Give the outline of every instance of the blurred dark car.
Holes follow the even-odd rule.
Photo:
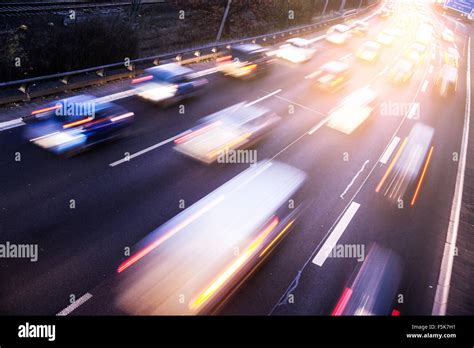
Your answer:
[[[232,46],[228,55],[217,59],[217,65],[224,75],[242,79],[246,79],[258,76],[267,73],[270,69],[275,59],[268,55],[268,50],[260,45],[252,44],[244,44],[240,45]]]
[[[173,104],[187,98],[193,97],[199,95],[204,91],[204,87],[208,84],[208,80],[200,76],[199,73],[191,69],[175,63],[171,63],[151,68],[145,70],[145,74],[131,81],[134,86],[139,97],[145,99],[161,104],[165,106]]]
[[[125,136],[128,128],[134,120],[134,113],[129,111],[122,107],[113,103],[96,103],[92,96],[84,96],[59,101],[33,112],[31,116],[27,118],[24,135],[32,143],[51,152],[64,157],[70,157],[86,150],[93,146],[106,141]]]
[[[332,313],[333,316],[339,316],[390,315],[392,314],[394,303],[401,284],[402,268],[400,257],[394,252],[384,248],[374,243],[371,247],[362,264],[354,274],[353,278],[345,288],[337,304]]]

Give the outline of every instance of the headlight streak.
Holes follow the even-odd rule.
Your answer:
[[[268,225],[264,229],[235,261],[201,293],[196,298],[190,302],[189,307],[191,309],[195,309],[201,306],[211,298],[231,277],[234,274],[251,258],[267,237],[279,223],[278,217],[274,216]]]
[[[208,211],[220,203],[224,200],[224,196],[220,196],[214,201],[205,206],[205,207],[176,226],[170,230],[165,234],[161,237],[123,262],[117,269],[117,273],[121,273],[135,263],[148,254],[160,245],[169,239],[201,216]]]

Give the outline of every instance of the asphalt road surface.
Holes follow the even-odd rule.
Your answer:
[[[247,168],[249,164],[226,164],[204,165],[173,151],[170,139],[193,126],[200,118],[242,101],[255,102],[277,113],[284,120],[255,146],[259,161],[272,158],[307,172],[309,184],[304,194],[311,201],[288,235],[278,246],[264,264],[249,277],[222,307],[220,313],[226,315],[328,315],[333,310],[356,267],[360,265],[357,258],[327,258],[321,266],[311,262],[351,206],[358,208],[340,237],[338,244],[369,246],[375,242],[395,252],[402,260],[401,302],[394,306],[404,315],[431,314],[440,268],[458,166],[453,154],[459,153],[465,115],[467,60],[469,30],[456,30],[456,44],[460,53],[458,91],[450,98],[438,98],[433,86],[447,45],[438,34],[429,45],[426,59],[417,68],[411,81],[403,87],[389,84],[386,70],[398,60],[403,49],[416,38],[416,14],[408,12],[400,5],[395,16],[384,20],[376,16],[371,19],[368,37],[353,37],[346,45],[334,46],[323,40],[317,43],[317,52],[312,61],[299,65],[278,61],[268,75],[251,81],[240,81],[218,74],[208,75],[209,87],[205,95],[186,101],[184,114],[180,114],[177,106],[163,109],[133,96],[116,102],[138,116],[130,137],[99,147],[73,158],[63,159],[34,146],[23,138],[24,126],[0,132],[0,215],[2,240],[14,243],[33,243],[39,245],[38,262],[9,258],[0,265],[0,284],[0,312],[4,314],[31,314],[54,315],[85,294],[92,294],[74,314],[111,314],[120,312],[114,307],[113,295],[103,286],[125,258],[124,250],[179,213],[181,199],[188,207]],[[406,199],[402,209],[376,190],[401,145],[417,122],[433,127],[432,152],[415,204]],[[320,123],[345,95],[368,84],[378,92],[380,104],[376,113],[352,134],[343,134]],[[345,58],[355,70],[351,82],[342,90],[332,95],[314,89],[312,80],[305,78],[325,62]],[[396,39],[393,45],[383,49],[379,62],[370,64],[357,61],[354,53],[366,41],[394,24],[403,15],[411,20],[405,35]],[[442,18],[426,6],[426,10],[433,19],[436,33],[440,33],[445,25]],[[409,106],[419,102],[419,115],[407,117],[408,109],[396,111],[394,107]],[[393,106],[391,113],[382,112],[382,105]],[[129,161],[120,161],[128,153],[134,157]],[[389,145],[399,137],[396,147]],[[19,152],[22,161],[14,161]]]

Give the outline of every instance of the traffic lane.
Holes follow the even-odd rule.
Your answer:
[[[107,188],[113,183],[120,182],[120,178],[116,179],[109,179],[107,175],[94,173],[91,169],[90,159],[87,164],[80,165],[79,170],[87,169],[88,173],[82,173],[73,169],[66,171],[67,175],[61,175],[61,170],[64,170],[64,163],[58,161],[52,169],[48,168],[43,163],[23,162],[23,164],[30,164],[31,168],[26,168],[20,172],[28,174],[35,173],[41,184],[48,184],[43,189],[47,199],[49,194],[50,201],[53,200],[50,205],[46,206],[42,196],[40,201],[35,201],[35,197],[38,197],[35,185],[32,197],[24,198],[19,199],[20,209],[16,209],[5,219],[8,221],[7,230],[13,235],[18,231],[17,237],[22,235],[28,238],[32,231],[37,231],[36,236],[42,240],[41,245],[46,243],[40,238],[45,238],[49,240],[55,240],[58,235],[60,238],[66,236],[66,241],[70,241],[71,234],[76,237],[71,239],[76,244],[82,245],[81,240],[76,240],[83,233],[76,233],[75,229],[80,230],[85,229],[90,230],[95,228],[90,224],[83,225],[83,218],[79,218],[71,223],[66,214],[62,214],[62,209],[55,208],[53,215],[48,209],[59,206],[54,201],[61,202],[60,206],[67,210],[67,204],[73,196],[76,202],[85,202],[88,207],[103,206],[109,204],[106,202],[102,203],[103,199],[103,194],[95,186]],[[64,234],[60,227],[68,224],[74,226],[69,233]],[[32,216],[35,218],[22,219],[22,214],[17,214],[17,212],[28,212],[30,218]],[[78,187],[74,185],[80,182],[84,188],[79,194],[75,191]],[[59,195],[50,195],[58,187],[62,188]],[[24,221],[26,225],[17,226],[14,222],[19,220]],[[35,266],[31,275],[40,273]],[[53,260],[61,259],[64,255],[60,254]],[[66,160],[66,163],[78,162],[73,158],[71,162]],[[113,199],[114,202],[121,201],[118,197]],[[103,228],[102,230],[107,231],[114,228]],[[57,247],[62,243],[56,242],[54,246]],[[33,205],[25,208],[25,203]],[[42,169],[45,172],[38,172],[38,168]],[[85,161],[86,157],[78,157]],[[169,161],[161,164],[165,166]],[[96,220],[92,216],[90,221]],[[30,311],[32,306],[27,306]],[[20,276],[19,283],[23,279]],[[52,177],[50,173],[55,173]],[[142,232],[141,236],[147,232]],[[135,166],[140,165],[134,163]],[[70,177],[76,175],[78,177]]]
[[[309,174],[311,182],[308,186],[308,195],[315,203],[304,213],[299,222],[266,263],[255,275],[244,284],[241,289],[225,308],[223,314],[268,314],[279,300],[302,266],[322,239],[350,198],[357,190],[385,148],[393,133],[399,125],[400,120],[395,117],[383,117],[379,116],[359,132],[348,136],[335,136],[332,130],[325,127],[313,135],[305,139],[277,158],[304,170]],[[414,91],[406,91],[406,97],[413,97]],[[350,160],[346,162],[342,160],[345,153],[349,155]],[[367,160],[371,162],[357,175]],[[339,197],[348,187],[344,200]],[[354,182],[350,185],[355,176]]]
[[[325,169],[318,168],[320,163],[329,163],[331,157],[333,165],[327,167],[339,166],[341,161],[334,161],[335,153],[342,153],[343,148],[347,150],[348,145],[334,134],[332,130],[324,129],[328,134],[322,134],[320,138],[313,138],[309,137],[307,142],[295,145],[299,149],[291,148],[288,153],[277,158],[293,165],[298,162],[309,175],[310,179],[308,186],[312,193],[307,195],[311,202],[307,210],[313,215],[317,215],[317,221],[315,225],[313,220],[308,221],[305,214],[291,233],[289,237],[295,236],[297,245],[292,241],[288,247],[286,241],[282,242],[287,246],[280,248],[294,256],[287,260],[296,261],[292,266],[300,264],[294,255],[306,255],[302,251],[309,246],[310,240],[315,243],[320,239],[319,233],[324,233],[325,221],[328,215],[332,219],[329,212],[337,211],[343,201],[336,200],[336,209],[332,209],[329,204],[321,204],[321,202],[331,202],[335,192],[342,192],[344,183],[340,177],[340,173],[344,172],[346,168],[337,168],[338,179],[333,179],[340,187],[333,191],[334,183],[330,182],[328,177],[332,176]],[[103,286],[87,291],[95,296],[77,314],[103,314],[103,310],[110,314],[108,309],[99,304],[107,299],[108,307],[113,301],[113,289],[103,290],[109,285],[107,281]],[[240,314],[267,314],[261,304],[257,306],[243,307],[239,306]],[[317,153],[311,153],[304,158],[295,159],[295,150],[300,158],[302,153],[308,154],[308,148],[312,148],[314,144],[314,139],[318,139],[318,147],[321,151]],[[265,279],[265,286],[272,290],[274,281],[281,282],[280,276],[285,267],[278,267],[278,278]],[[264,299],[259,299],[258,302],[276,295],[282,295],[278,292],[270,291],[266,289],[264,294],[258,291],[256,295],[263,295]],[[361,139],[353,139],[356,143]],[[326,143],[322,147],[321,141]],[[300,235],[306,232],[306,236]],[[96,308],[96,302],[100,307]],[[309,165],[313,166],[310,171]],[[273,260],[272,255],[269,262]],[[268,305],[272,305],[271,301]]]
[[[300,244],[294,249],[289,248],[287,243],[296,243],[290,242],[295,234],[294,233],[282,242],[283,246],[275,251],[275,255],[286,252],[285,256],[273,256],[259,272],[243,286],[241,291],[243,295],[238,294],[226,308],[224,312],[230,314],[244,314],[248,311],[253,314],[269,313],[272,307],[279,299],[293,279],[304,262],[304,258],[311,254],[315,247],[311,242],[307,243],[313,237],[310,235],[302,236]],[[336,147],[332,146],[328,147],[321,144],[309,146],[305,148],[319,149],[323,152],[328,151],[329,157],[317,162],[325,164],[334,163],[336,158],[341,158],[345,152],[354,157],[354,149],[358,149],[355,153],[356,159],[349,162],[359,165],[352,167],[348,173],[355,175],[365,161],[376,154],[380,156],[387,145],[391,137],[400,124],[400,115],[379,115],[375,120],[372,132],[366,133],[376,138],[379,134],[383,141],[378,143],[366,137],[362,149],[360,139],[355,140],[355,143],[350,145],[340,140],[337,144],[344,144],[344,150],[339,150],[335,158],[332,151]],[[414,81],[405,89],[394,88],[386,85],[386,79],[378,79],[375,88],[381,91],[392,100],[400,104],[407,104],[413,102],[413,97],[419,89],[423,77],[420,73],[418,81]],[[322,217],[312,215],[308,218],[315,227],[319,223],[323,227],[316,239],[320,241],[322,234],[327,232],[327,228],[331,225],[337,216],[333,216],[326,220]],[[338,186],[338,181],[327,185],[325,180],[321,181],[325,183],[322,188],[331,187],[327,196],[319,198],[318,192],[311,193],[310,197],[318,197],[314,200],[328,204],[335,197],[334,192]],[[303,155],[292,154],[288,162],[310,173],[311,177],[316,176],[321,179],[321,170],[316,174],[307,166],[301,165],[313,162],[301,160],[297,163],[292,163],[291,159],[299,158]],[[351,182],[351,177],[347,176],[342,180],[340,167],[337,174],[328,169],[331,178],[347,183]],[[267,287],[265,278],[269,278],[274,273],[278,274],[277,282]],[[365,173],[354,183],[352,189],[348,191],[347,197],[354,193]],[[332,206],[328,210],[326,204],[323,211],[339,212],[343,209]],[[289,264],[288,260],[294,260],[296,255],[300,256],[300,259]],[[325,139],[330,136],[322,136],[321,132],[314,134],[322,137],[318,139]],[[303,227],[303,231],[307,234],[308,228]],[[342,193],[344,189],[340,187],[338,192]],[[379,152],[375,151],[379,145]],[[304,224],[306,220],[303,216]],[[295,230],[299,228],[295,225]],[[273,293],[273,297],[268,295]]]
[[[20,200],[24,205],[12,211],[6,218],[7,223],[6,228],[12,237],[17,233],[27,239],[34,235],[41,240],[40,244],[45,251],[41,262],[30,268],[30,274],[23,273],[11,281],[11,287],[5,290],[10,293],[26,279],[34,278],[35,275],[47,273],[52,275],[46,282],[65,284],[69,283],[80,284],[74,293],[80,293],[84,285],[85,289],[91,288],[88,281],[98,278],[90,277],[85,281],[79,277],[70,281],[70,274],[81,273],[81,260],[97,260],[96,265],[100,265],[99,271],[111,265],[103,260],[113,260],[112,253],[117,260],[116,248],[104,251],[100,246],[108,245],[108,240],[121,241],[116,237],[128,233],[116,227],[121,225],[114,214],[118,214],[119,220],[123,218],[121,214],[130,205],[134,207],[140,206],[140,202],[135,202],[127,197],[133,197],[135,186],[149,184],[144,173],[159,173],[170,166],[175,158],[187,164],[178,173],[182,175],[189,173],[196,175],[193,165],[200,169],[205,167],[176,155],[168,146],[165,151],[157,153],[156,157],[146,158],[143,168],[139,162],[132,162],[125,164],[135,169],[130,174],[130,167],[124,166],[123,171],[118,171],[113,175],[105,169],[99,174],[90,170],[79,178],[71,178],[71,174],[61,176],[62,161],[48,176],[48,169],[40,162],[35,165],[44,172],[34,171],[35,163],[26,162],[32,166],[20,172],[30,174],[32,170],[42,179],[41,183],[50,185],[43,192],[55,192],[54,188],[61,187],[59,193],[49,197],[48,205],[43,201],[34,201],[35,194],[27,200]],[[165,171],[162,177],[177,181],[178,185],[165,184],[166,192],[175,197],[182,192],[193,194],[195,187],[188,189],[175,178],[180,176],[173,172],[168,176]],[[19,295],[8,305],[23,303],[19,311],[41,313],[51,308],[37,309],[38,303],[34,297],[26,299]],[[83,254],[81,246],[90,244],[91,251],[84,256],[78,256],[70,261],[63,261],[77,249]],[[136,241],[167,219],[163,220],[140,230],[131,240]],[[67,210],[71,196],[78,204],[71,219],[71,211]],[[66,298],[64,293],[47,292],[55,299]],[[46,291],[48,287],[38,289],[32,285],[31,292],[39,294]],[[207,193],[218,186],[208,187],[200,185],[201,192]],[[105,231],[98,241],[94,241],[94,231]],[[215,171],[210,171],[202,178],[213,177],[219,176]],[[241,170],[242,168],[227,176],[219,183],[221,184]],[[134,188],[124,196],[122,186]],[[90,163],[84,163],[80,168],[90,169]],[[102,256],[98,261],[94,255],[93,250]],[[109,224],[94,222],[109,219]],[[18,226],[15,221],[24,221],[25,225]],[[163,192],[155,192],[157,197],[163,196]],[[85,211],[78,207],[87,207],[92,211]],[[36,281],[45,284],[45,277]],[[52,254],[55,249],[64,251]],[[44,254],[50,255],[48,259],[44,260]],[[300,124],[300,120],[294,119],[295,124]],[[62,226],[70,226],[66,232]],[[59,263],[63,266],[59,268],[54,266]],[[167,180],[157,180],[161,184]],[[19,312],[11,309],[12,314]],[[283,133],[288,135],[288,128]],[[24,220],[25,213],[29,218]],[[78,176],[78,172],[70,171]],[[24,204],[32,204],[25,208]],[[56,303],[51,299],[50,304]],[[111,235],[108,231],[115,231]],[[84,230],[90,233],[85,235]],[[69,214],[64,214],[65,209]],[[168,218],[175,214],[171,213]]]
[[[271,142],[271,140],[276,139],[281,140],[283,137],[283,135],[287,135],[287,133],[293,134],[296,132],[292,129],[288,129],[288,123],[283,126],[279,132],[281,136],[277,136],[266,139],[268,140],[264,140],[264,144],[268,141]],[[259,146],[258,149],[259,153],[264,152],[263,158],[267,157],[274,153],[276,145],[267,143],[267,148]],[[298,119],[298,115],[295,115],[295,120],[290,123],[297,125],[301,125],[301,119]],[[156,162],[150,158],[146,161],[146,165],[149,167],[150,163]],[[124,167],[126,171],[127,166],[131,166],[132,162],[124,164]],[[286,105],[279,100],[273,101],[275,102],[283,103],[282,107],[286,109]],[[176,188],[171,188],[169,192],[176,192]],[[324,135],[319,139],[324,139],[328,138],[328,136]],[[161,164],[156,164],[156,168],[161,168]],[[153,168],[149,168],[151,169],[147,170],[153,172]],[[188,192],[191,190],[186,188],[185,191]],[[153,157],[157,156],[157,154],[153,154],[152,158]],[[184,188],[184,185],[179,185]],[[207,193],[211,190],[206,190]],[[88,289],[83,291],[90,291]],[[336,141],[337,144],[340,141]],[[281,147],[281,144],[278,145]],[[275,106],[272,107],[275,108]],[[342,192],[342,186],[341,189]]]
[[[49,214],[44,214],[46,215],[41,215],[43,216],[47,216]],[[15,219],[12,219],[13,222]],[[39,215],[41,214],[36,214]],[[106,228],[106,230],[107,230],[107,229]],[[54,235],[54,234],[53,233],[53,235]]]
[[[395,251],[404,261],[405,276],[399,293],[403,295],[403,303],[397,306],[402,309],[402,314],[430,315],[441,260],[454,185],[458,165],[452,159],[452,149],[459,149],[463,120],[462,94],[451,100],[446,110],[449,114],[456,115],[456,119],[442,117],[437,111],[436,106],[429,108],[430,104],[422,107],[422,121],[434,118],[438,120],[433,145],[442,151],[435,152],[419,198],[415,206],[402,209],[388,202],[374,191],[379,179],[383,174],[385,166],[380,167],[355,200],[361,207],[340,240],[340,244],[363,245],[366,251],[371,243],[376,242]],[[295,302],[282,305],[275,310],[275,314],[330,314],[337,302],[353,271],[357,266],[357,260],[353,258],[343,259],[329,258],[322,268],[310,264],[300,279],[297,290],[292,292]],[[414,121],[407,121],[399,132],[400,137],[408,134]]]
[[[146,145],[150,146],[154,144],[155,138],[166,139],[175,135],[184,129],[191,127],[196,120],[202,117],[244,100],[250,101],[262,95],[261,91],[272,91],[276,88],[286,90],[292,88],[295,83],[299,83],[303,77],[313,72],[327,61],[337,59],[354,51],[365,39],[356,37],[347,44],[340,47],[325,43],[319,44],[320,50],[311,61],[305,64],[297,65],[280,60],[275,65],[269,75],[253,81],[242,81],[224,77],[220,74],[215,74],[208,76],[210,82],[207,93],[196,103],[191,105],[191,111],[185,103],[186,115],[179,114],[177,106],[171,108],[169,112],[153,111],[162,115],[164,120],[160,122],[153,122],[154,118],[147,112],[142,115],[145,122],[141,125],[140,141],[127,143],[126,151],[117,148],[117,154],[123,156],[124,152],[135,152],[141,150],[140,146]],[[123,105],[133,111],[136,103],[146,103],[146,101],[138,101],[132,97],[123,101]],[[144,132],[154,136],[150,142],[147,141],[148,136]],[[377,25],[388,25],[384,22]],[[174,122],[174,118],[181,122]],[[220,97],[221,93],[226,95]],[[226,101],[224,104],[219,101]]]
[[[268,76],[263,79],[263,84],[249,83],[242,83],[242,81],[228,79],[224,79],[219,74],[215,74],[208,76],[210,83],[208,94],[200,98],[203,102],[193,100],[188,103],[182,103],[187,111],[185,115],[179,114],[179,108],[175,106],[167,110],[162,109],[156,105],[142,101],[134,97],[127,98],[117,102],[128,109],[135,112],[140,121],[133,133],[140,138],[135,142],[142,144],[145,132],[151,133],[155,136],[171,136],[179,130],[171,126],[176,123],[185,127],[192,125],[195,121],[204,115],[211,113],[228,105],[220,104],[221,108],[206,108],[207,101],[209,101],[209,94],[212,93],[212,102],[209,104],[216,105],[215,101],[238,102],[246,98],[238,99],[232,99],[232,96],[249,96],[245,99],[249,99],[259,94],[259,89],[266,89],[277,81],[281,83],[281,81],[287,82],[287,86],[292,86],[293,80],[289,80],[288,77],[299,80],[301,73],[305,75],[328,60],[340,58],[340,54],[337,49],[343,52],[349,53],[353,50],[347,44],[340,47],[329,45],[328,50],[318,53],[311,63],[303,66],[299,65],[287,65],[288,71],[284,68],[285,62],[280,62],[276,68],[277,72],[273,71],[270,80]],[[18,136],[16,142],[14,138],[22,131],[20,129],[11,131],[12,137],[5,142],[8,144],[14,144],[22,138]],[[356,43],[354,47],[358,47],[358,41],[363,42],[364,39],[355,37],[349,43]],[[128,149],[134,151],[133,141],[126,142]],[[205,64],[198,64],[199,68],[204,68]],[[120,151],[122,156],[124,152],[130,151]],[[289,74],[284,74],[286,70]],[[177,118],[180,122],[175,122]],[[385,21],[382,24],[386,25]]]
[[[275,147],[273,146],[269,147],[272,149]],[[260,153],[262,150],[263,149],[259,149]],[[290,132],[293,133],[295,132]],[[341,188],[341,190],[342,190],[342,189]]]
[[[126,152],[133,153],[168,138],[176,135],[194,126],[197,119],[239,102],[262,96],[261,87],[273,87],[278,82],[286,82],[285,89],[295,82],[286,77],[298,79],[293,70],[282,67],[275,71],[276,75],[245,83],[220,76],[215,76],[212,82],[215,88],[215,92],[202,98],[189,101],[184,104],[186,111],[185,115],[179,114],[178,106],[164,110],[153,104],[131,98],[126,99],[120,102],[123,106],[137,114],[137,121],[133,128],[133,132],[136,136],[105,146],[101,146],[76,158],[65,160],[40,151],[22,138],[23,127],[12,129],[2,133],[2,141],[6,144],[2,148],[0,158],[4,163],[5,173],[20,171],[20,178],[15,174],[6,176],[7,183],[3,197],[10,197],[8,208],[24,208],[23,204],[35,197],[25,196],[29,191],[44,197],[57,190],[61,190],[63,186],[56,186],[44,185],[43,180],[54,173],[54,177],[70,179],[54,183],[66,185],[70,182],[83,181],[91,171],[103,172],[104,166],[117,159],[123,157]],[[19,162],[15,161],[16,152],[20,154],[23,159]],[[25,189],[26,182],[31,187],[35,187],[35,191]]]
[[[142,116],[148,122],[142,128],[146,129],[148,134],[140,134],[140,141],[132,140],[123,144],[128,147],[117,145],[117,155],[116,159],[123,158],[123,153],[128,152],[132,154],[157,143],[157,140],[165,140],[193,126],[195,121],[201,117],[220,110],[226,107],[242,101],[251,101],[265,96],[265,94],[281,90],[277,97],[281,96],[286,99],[293,100],[298,103],[303,95],[310,93],[321,98],[313,99],[316,103],[310,106],[321,113],[330,109],[339,101],[339,96],[320,93],[310,90],[307,86],[314,83],[310,80],[305,81],[304,77],[313,72],[324,63],[330,60],[340,58],[340,54],[328,51],[311,62],[303,65],[289,65],[281,62],[277,63],[270,75],[249,82],[234,80],[218,75],[214,77],[211,85],[215,85],[215,91],[227,91],[226,98],[206,99],[197,101],[196,107],[190,110],[187,106],[186,116],[178,115],[178,108],[169,111],[175,115],[163,116],[168,119],[158,127],[156,123],[151,122],[148,114]],[[175,121],[187,118],[188,113],[192,115],[192,121],[184,124]],[[224,88],[224,82],[228,83],[232,87]],[[301,93],[302,90],[310,91]]]
[[[7,313],[26,314],[30,313],[47,314],[54,314],[67,304],[70,295],[83,293],[102,281],[104,275],[114,272],[116,266],[123,260],[125,247],[130,246],[157,227],[181,211],[180,199],[187,207],[243,170],[242,166],[221,166],[225,175],[220,174],[219,168],[212,168],[189,162],[169,150],[168,155],[162,156],[143,172],[137,163],[134,169],[121,172],[110,170],[94,182],[76,186],[56,196],[57,205],[50,204],[41,211],[41,215],[30,218],[36,223],[22,228],[26,236],[23,241],[35,242],[37,237],[40,250],[39,261],[33,264],[23,265],[11,260],[8,268],[2,269],[2,273],[10,282],[2,284],[2,307]],[[24,212],[15,212],[11,214],[5,225],[6,230],[12,232],[16,231],[16,221],[26,220]],[[76,208],[70,210],[68,204],[71,197],[75,198]],[[42,219],[37,224],[35,219]]]
[[[157,139],[164,139],[168,136],[176,135],[182,130],[192,126],[201,115],[216,111],[215,105],[219,105],[223,108],[229,105],[228,99],[223,96],[213,98],[211,103],[205,98],[198,101],[191,101],[186,107],[188,111],[185,116],[179,114],[177,108],[162,110],[151,104],[140,102],[135,99],[127,99],[122,103],[126,108],[136,110],[139,120],[133,132],[138,136],[113,144],[98,148],[76,159],[65,161],[36,151],[25,141],[18,142],[23,129],[13,129],[6,132],[7,137],[3,139],[7,145],[3,150],[2,159],[9,159],[10,164],[16,169],[20,166],[12,160],[17,152],[22,155],[22,167],[27,163],[33,163],[29,160],[39,155],[44,162],[41,166],[42,170],[56,173],[60,177],[60,173],[66,171],[69,176],[76,174],[83,180],[85,174],[73,166],[78,163],[80,168],[94,169],[95,165],[102,166],[102,159],[112,153],[123,156],[126,152],[133,153],[135,147],[143,150],[143,143],[147,136],[144,132],[148,133],[154,145]],[[300,79],[307,71],[299,75],[294,74],[294,70],[290,70],[290,76],[296,80],[283,79],[278,75],[269,82],[261,80],[265,85],[246,84],[235,82],[232,96],[240,96],[245,92],[249,92],[249,87],[253,87],[253,92],[258,95],[257,91],[260,91],[261,87],[266,87],[277,81],[286,81],[287,84],[279,86],[286,88],[299,83],[294,81]],[[331,97],[323,95],[324,100],[317,98],[319,109],[322,102],[329,101],[324,109],[328,111],[337,100],[337,96]],[[41,180],[43,173],[37,173],[37,168],[25,168],[23,173],[34,173],[32,180]],[[8,186],[13,192],[24,191],[19,189],[14,185],[22,184],[23,180],[18,180],[13,175],[10,179],[15,178]],[[222,87],[217,90],[228,90],[223,85],[233,82],[221,77],[216,79],[217,87],[222,83]],[[302,95],[299,89],[292,88],[290,92],[296,96]],[[19,204],[26,200],[23,196],[17,194],[16,199]],[[45,187],[44,191],[49,193],[55,188]],[[87,166],[80,164],[84,159],[88,161]],[[288,76],[282,68],[284,76]],[[237,99],[233,102],[238,102],[242,100]],[[71,177],[72,182],[77,178]],[[48,169],[49,164],[54,166]],[[33,154],[29,156],[31,150]]]
[[[460,136],[462,132],[464,117],[462,98],[462,92],[456,98],[450,101],[449,105],[445,105],[446,113],[454,116],[449,119],[438,113],[436,106],[427,102],[422,104],[421,121],[430,124],[435,127],[435,133],[432,144],[434,148],[433,155],[426,173],[417,201],[413,207],[408,207],[408,200],[404,209],[400,209],[396,206],[388,204],[381,196],[373,197],[374,193],[369,190],[366,197],[362,191],[360,197],[355,198],[364,206],[370,207],[370,223],[354,224],[356,232],[350,235],[354,237],[349,243],[370,243],[372,239],[390,248],[403,258],[405,272],[400,293],[403,295],[402,314],[415,315],[430,315],[432,308],[450,213],[457,171],[457,162],[453,160],[453,153],[459,153],[460,143]],[[376,237],[368,235],[364,238],[363,233],[375,227],[379,233]],[[406,124],[400,132],[401,137],[408,134],[412,121]],[[377,184],[375,179],[372,185],[367,185],[367,190]],[[369,198],[365,204],[365,197]],[[391,216],[390,209],[394,211]],[[362,233],[358,235],[359,229]]]

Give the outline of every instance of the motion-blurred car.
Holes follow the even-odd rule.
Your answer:
[[[376,41],[380,44],[385,46],[389,46],[392,45],[395,39],[395,37],[391,35],[388,31],[384,31],[377,35]]]
[[[422,64],[425,58],[427,51],[427,47],[424,45],[418,42],[414,42],[406,49],[403,56],[411,60],[416,64]]]
[[[287,40],[285,44],[281,46],[276,52],[276,56],[282,59],[284,59],[293,63],[301,63],[306,62],[311,59],[314,55],[316,51],[312,46],[310,41],[302,38],[293,38],[288,40]]]
[[[360,48],[356,53],[356,57],[363,61],[367,62],[372,63],[376,62],[380,56],[381,46],[380,44],[372,41],[366,41]]]
[[[166,106],[173,104],[187,98],[193,97],[202,93],[208,82],[207,79],[196,76],[196,72],[191,69],[175,63],[170,63],[159,66],[146,69],[144,75],[136,78],[132,80],[136,93],[138,97],[162,104]]]
[[[414,206],[418,196],[420,195],[422,183],[432,155],[433,147],[431,146],[434,133],[434,129],[427,125],[417,121],[411,130],[408,136],[401,143],[385,173],[376,188],[376,192],[381,194],[390,202],[397,205],[410,203],[411,206]]]
[[[454,41],[454,35],[453,31],[447,28],[445,28],[442,33],[442,39],[447,42],[449,43],[453,43]]]
[[[247,79],[261,75],[269,71],[274,60],[268,54],[268,50],[259,45],[253,44],[245,44],[241,45],[232,46],[228,55],[221,57],[216,60],[217,66],[224,75],[242,79]]]
[[[359,36],[363,36],[367,34],[369,30],[369,23],[362,21],[357,21],[353,22],[352,33]]]
[[[382,247],[377,244],[373,244],[360,267],[355,271],[349,283],[344,290],[332,313],[333,316],[359,316],[380,315],[387,316],[392,314],[397,294],[401,285],[402,269],[402,263],[400,257],[394,252]]]
[[[459,67],[459,63],[460,55],[457,49],[453,47],[449,47],[445,53],[444,56],[444,64],[450,65],[455,67],[457,68]]]
[[[133,249],[133,254],[118,267],[117,273],[111,282],[117,296],[115,300],[118,309],[129,315],[184,315],[215,314],[236,290],[269,255],[291,230],[305,205],[302,189],[306,179],[306,174],[295,168],[277,161],[263,161],[244,171],[159,227],[137,244]],[[294,208],[289,207],[288,202],[291,198],[295,203]]]
[[[33,111],[28,115],[22,117],[22,121],[25,123],[37,122],[43,119],[47,119],[58,115],[62,115],[67,112],[72,113],[73,111],[77,113],[84,114],[89,114],[93,112],[95,107],[95,101],[96,97],[88,94],[82,94],[50,102],[40,108]],[[70,109],[68,112],[68,108]]]
[[[174,140],[176,150],[188,156],[208,164],[219,160],[220,156],[224,155],[230,151],[250,146],[257,141],[274,127],[280,119],[276,114],[266,108],[254,105],[248,105],[243,102],[232,106],[206,117],[199,121],[199,125],[183,133],[181,136]]]
[[[327,126],[346,134],[350,134],[356,130],[360,126],[371,116],[376,108],[378,101],[378,93],[369,87],[362,87],[344,98],[338,106],[329,112],[329,119],[327,123]]]
[[[346,63],[339,61],[331,61],[321,66],[318,70],[308,76],[310,78],[315,80],[315,86],[319,89],[323,91],[330,92],[335,92],[342,88],[346,85],[349,80],[351,76],[351,71],[350,66]]]
[[[69,157],[85,151],[93,146],[106,141],[125,136],[128,128],[134,120],[134,113],[129,111],[118,105],[111,103],[93,103],[93,99],[82,99],[81,105],[76,98],[76,102],[72,103],[68,101],[65,107],[61,106],[55,109],[55,113],[47,112],[50,114],[41,117],[35,121],[32,120],[26,125],[25,136],[30,142],[55,154],[65,157]],[[84,106],[86,101],[92,106]]]
[[[345,43],[350,39],[351,35],[351,27],[347,25],[343,24],[337,24],[329,29],[327,32],[326,39],[329,42],[337,45],[341,45]]]
[[[435,89],[440,97],[446,97],[456,93],[457,89],[458,77],[458,69],[455,67],[450,65],[444,64],[440,70],[437,78],[435,84]]]
[[[396,61],[396,62],[389,72],[388,75],[390,81],[397,84],[402,84],[408,82],[412,77],[415,71],[415,64],[410,60],[406,59],[402,59]]]

